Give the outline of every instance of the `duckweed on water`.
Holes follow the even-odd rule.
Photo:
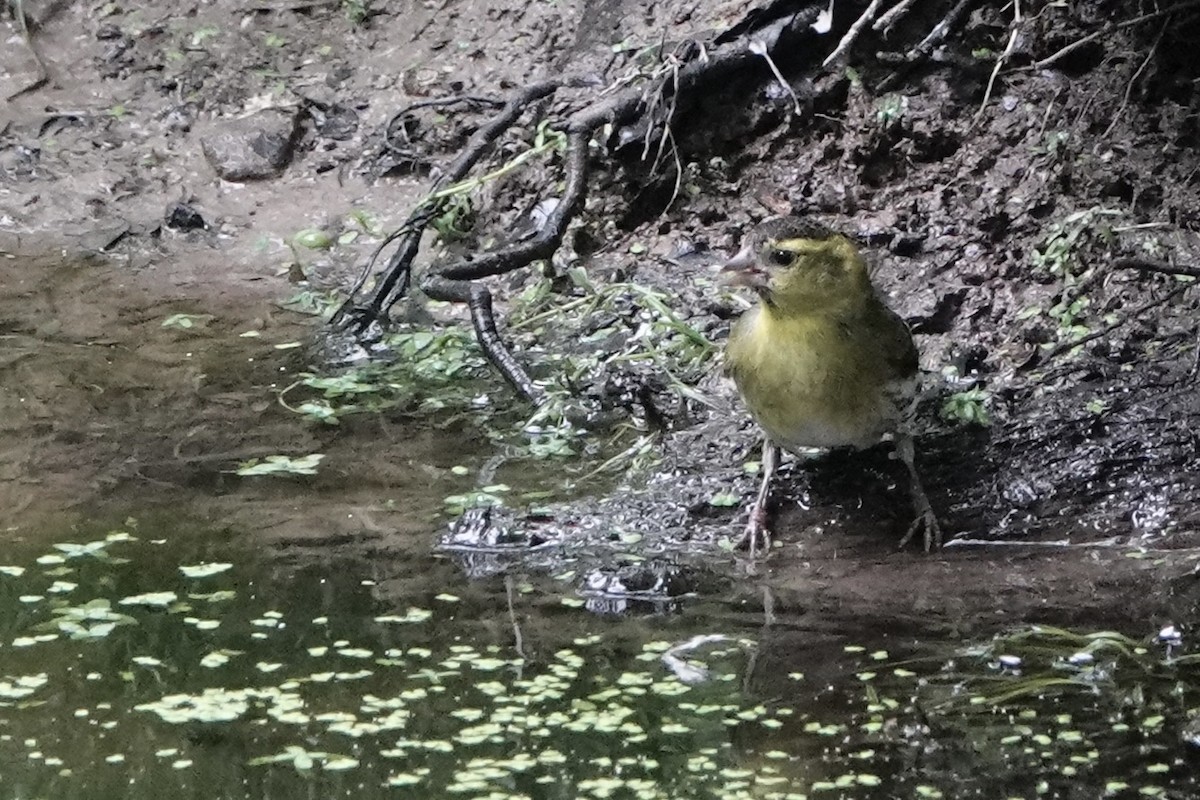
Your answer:
[[[735,763],[727,730],[766,722],[776,722],[770,706],[742,701],[737,682],[721,680],[698,688],[682,684],[658,664],[671,642],[654,641],[614,663],[602,635],[584,636],[533,663],[500,644],[458,640],[428,623],[450,625],[464,598],[444,591],[399,613],[377,613],[357,620],[298,614],[287,607],[270,608],[274,595],[239,591],[255,583],[234,560],[145,566],[173,551],[130,536],[56,550],[66,562],[91,562],[73,573],[78,602],[47,599],[48,571],[63,562],[4,570],[3,596],[11,600],[40,591],[0,650],[0,699],[21,735],[0,734],[0,749],[26,751],[15,787],[57,786],[61,792],[70,774],[89,775],[101,765],[146,776],[158,769],[173,773],[216,770],[233,787],[248,780],[240,770],[285,770],[298,774],[360,773],[383,794],[406,785],[426,796],[536,796],[540,787],[574,786],[572,795],[659,797],[751,796],[725,788],[752,785]],[[744,643],[703,655],[729,677],[746,656]],[[239,741],[240,763],[206,751],[210,741]],[[696,771],[686,755],[703,748],[711,769]],[[761,771],[769,783],[787,784],[776,766]],[[86,796],[92,777],[79,782],[75,796]],[[203,580],[208,592],[191,591]]]
[[[560,584],[523,581],[522,608],[509,612],[500,587],[493,608],[480,603],[478,587],[446,587],[394,601],[374,594],[384,577],[325,565],[272,584],[262,568],[204,543],[135,537],[131,529],[84,544],[64,545],[0,569],[0,679],[2,796],[107,796],[158,797],[157,787],[202,780],[206,797],[282,795],[497,798],[820,798],[1100,796],[1135,790],[1143,796],[1190,796],[1196,788],[1186,763],[1200,713],[1198,657],[1180,634],[1148,644],[1113,632],[1083,634],[1043,627],[1017,631],[980,646],[918,657],[902,642],[836,645],[818,659],[798,650],[765,670],[759,664],[774,649],[769,628],[713,634],[701,614],[628,621],[599,619],[557,601]],[[514,626],[524,626],[523,645],[514,645]]]

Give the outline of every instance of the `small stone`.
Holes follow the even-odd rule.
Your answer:
[[[294,109],[266,109],[243,119],[227,120],[216,124],[212,130],[201,138],[201,146],[206,159],[222,179],[232,181],[260,180],[278,175],[290,163],[299,129],[300,111]]]

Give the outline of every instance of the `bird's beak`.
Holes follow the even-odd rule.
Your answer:
[[[723,264],[719,274],[726,283],[733,285],[758,288],[765,287],[768,281],[768,277],[764,271],[758,267],[754,252],[751,247],[746,246]]]
[[[740,250],[735,256],[725,262],[722,271],[729,272],[743,271],[753,266],[755,261],[754,254],[750,247],[747,245]]]

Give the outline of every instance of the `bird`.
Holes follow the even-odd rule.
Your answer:
[[[916,469],[912,425],[916,409],[919,357],[909,326],[886,303],[872,283],[866,261],[853,240],[807,217],[791,216],[765,220],[744,237],[742,249],[722,266],[721,274],[727,283],[752,289],[759,301],[732,326],[724,351],[724,371],[734,381],[748,411],[764,433],[760,487],[750,512],[743,543],[755,557],[760,547],[771,548],[766,512],[771,484],[782,449],[792,452],[810,448],[871,447],[890,435],[908,473],[915,517],[899,545],[902,549],[922,528],[925,551],[941,546],[942,532]]]

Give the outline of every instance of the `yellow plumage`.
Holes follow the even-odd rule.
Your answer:
[[[902,412],[897,403],[905,384],[911,384],[912,374],[898,373],[876,342],[863,342],[860,338],[872,336],[870,327],[858,321],[841,320],[819,314],[784,316],[761,306],[745,314],[731,334],[726,351],[726,364],[754,418],[773,441],[786,449],[847,446],[868,447],[878,442],[883,434],[895,431]]]
[[[763,483],[746,533],[752,550],[765,534],[765,502],[779,447],[793,451],[805,447],[871,446],[887,433],[897,434],[899,454],[909,468],[918,518],[905,541],[923,524],[927,550],[941,535],[912,463],[912,441],[908,428],[917,371],[917,352],[905,322],[888,308],[872,287],[865,261],[849,239],[812,223],[790,218],[765,223],[752,233],[743,251],[726,265],[725,272],[734,276],[734,282],[754,288],[761,301],[735,324],[725,350],[725,365],[751,413],[766,434]]]

